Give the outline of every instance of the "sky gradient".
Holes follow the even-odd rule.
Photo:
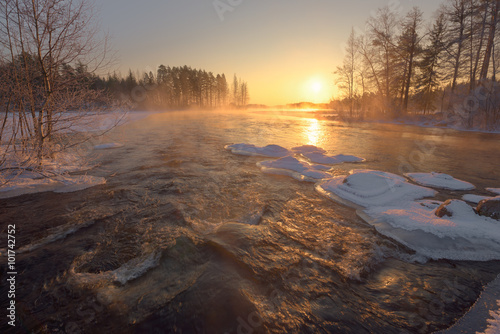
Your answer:
[[[96,0],[101,26],[111,35],[113,48],[116,52],[118,60],[115,67],[119,73],[126,74],[130,68],[135,72],[154,71],[161,64],[168,66],[188,66],[218,73],[225,73],[230,82],[234,74],[248,82],[251,103],[273,105],[305,101],[326,102],[335,94],[333,70],[342,62],[344,46],[352,27],[363,30],[365,22],[376,9],[388,5],[399,9],[403,14],[417,5],[424,11],[426,19],[430,18],[442,2],[441,0],[354,0],[348,1],[314,0],[180,0]]]

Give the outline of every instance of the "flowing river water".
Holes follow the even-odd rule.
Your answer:
[[[353,209],[334,202],[317,193],[312,183],[297,181],[289,177],[264,174],[255,164],[267,158],[234,155],[224,149],[226,144],[249,143],[261,146],[276,144],[289,148],[302,145],[315,145],[335,154],[352,154],[368,159],[363,163],[333,166],[332,175],[346,174],[350,169],[369,168],[401,174],[405,172],[443,172],[477,185],[476,194],[488,195],[484,187],[500,187],[499,135],[385,124],[345,124],[305,114],[265,112],[207,112],[159,112],[145,119],[116,128],[106,139],[124,144],[121,148],[96,152],[99,165],[87,173],[107,178],[107,184],[69,194],[41,193],[0,200],[0,224],[4,241],[8,224],[16,224],[17,276],[16,300],[18,321],[15,329],[3,322],[1,332],[8,333],[415,333],[427,333],[448,328],[470,308],[486,285],[500,273],[500,261],[424,261],[410,250],[381,234],[357,217]],[[1,284],[1,309],[6,311],[8,287],[4,278]],[[460,198],[465,192],[441,191],[437,199]],[[6,277],[7,263],[2,260],[2,277]]]

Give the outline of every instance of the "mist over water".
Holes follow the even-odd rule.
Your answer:
[[[484,187],[500,187],[498,144],[500,135],[471,133],[397,125],[339,123],[301,114],[281,113],[190,112],[160,113],[118,128],[107,139],[125,146],[99,153],[99,165],[88,174],[106,177],[105,185],[70,194],[42,193],[0,200],[0,220],[3,234],[8,223],[17,225],[17,246],[18,287],[16,297],[20,326],[36,333],[51,333],[56,330],[71,333],[314,333],[425,333],[446,328],[465,313],[479,295],[482,288],[500,273],[500,262],[425,261],[410,250],[383,236],[356,216],[354,210],[321,197],[310,183],[262,173],[255,163],[269,159],[234,155],[223,149],[226,144],[249,143],[259,146],[275,144],[288,148],[303,145],[315,145],[335,154],[351,154],[368,159],[365,163],[334,166],[332,175],[346,174],[352,168],[370,168],[401,174],[405,172],[443,172],[476,184],[478,194],[485,194]],[[465,192],[441,191],[438,199],[460,198]],[[3,280],[0,293],[6,296],[8,288]],[[3,327],[2,332],[14,333],[11,328]]]

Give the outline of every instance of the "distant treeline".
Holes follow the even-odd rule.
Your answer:
[[[423,12],[416,6],[405,15],[400,14],[400,8],[396,6],[387,6],[380,9],[368,19],[365,31],[352,30],[346,45],[344,63],[335,70],[338,86],[343,95],[333,103],[354,117],[370,113],[396,116],[411,113],[434,114],[438,112],[460,118],[467,127],[478,126],[490,128],[500,125],[499,89],[497,82],[497,74],[500,68],[500,55],[498,22],[500,18],[500,1],[468,0],[446,0],[434,17],[433,21],[427,24],[423,19]]]
[[[104,78],[96,77],[96,86],[105,89],[115,99],[127,103],[136,108],[157,109],[213,108],[217,108],[230,106],[235,107],[242,107],[247,105],[249,100],[248,84],[234,75],[231,85],[228,84],[225,74],[216,74],[202,70],[194,69],[188,66],[172,67],[160,65],[155,74],[151,71],[143,73],[140,79],[130,70],[126,78],[121,78],[115,73]]]

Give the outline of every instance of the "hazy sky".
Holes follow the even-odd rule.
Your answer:
[[[129,68],[135,71],[155,71],[159,65],[174,66],[186,65],[216,73],[225,73],[230,83],[234,74],[248,82],[251,103],[261,103],[271,105],[304,101],[325,102],[335,93],[333,72],[342,60],[344,46],[352,27],[363,29],[365,22],[376,9],[388,4],[404,13],[417,4],[429,19],[443,0],[353,0],[347,1],[325,0],[129,0],[96,0],[100,15],[102,27],[110,33],[114,50],[118,56],[117,70],[126,75]]]

